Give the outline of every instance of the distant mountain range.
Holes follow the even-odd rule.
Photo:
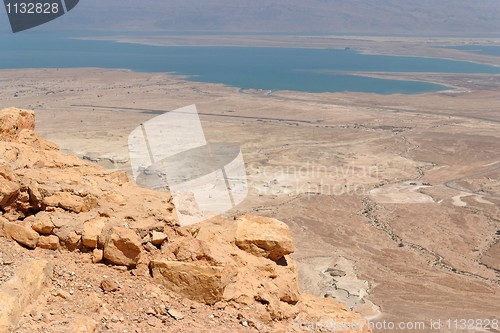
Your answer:
[[[311,0],[167,0],[82,0],[75,10],[56,21],[44,26],[44,31],[62,28],[74,30],[157,31],[254,32],[299,33],[322,33],[371,34],[453,35],[500,34],[500,0]],[[6,25],[4,12],[0,16],[1,30]]]

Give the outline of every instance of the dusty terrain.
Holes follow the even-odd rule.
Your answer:
[[[189,82],[163,74],[94,69],[72,70],[1,71],[0,94],[1,107],[14,106],[36,110],[38,132],[67,151],[111,169],[128,170],[127,136],[142,122],[164,112],[195,103],[198,107],[208,141],[234,142],[242,147],[247,168],[250,190],[247,200],[228,216],[250,213],[278,218],[290,226],[297,248],[293,256],[298,263],[301,288],[318,296],[335,297],[363,315],[376,321],[408,322],[455,319],[498,319],[500,299],[498,256],[500,221],[499,143],[500,99],[497,76],[476,76],[473,81],[459,75],[433,76],[457,88],[449,91],[424,95],[312,94],[292,92],[241,91],[220,85]],[[471,328],[462,332],[480,332]],[[428,327],[421,332],[432,332]]]

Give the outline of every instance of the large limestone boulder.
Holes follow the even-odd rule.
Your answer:
[[[223,299],[224,289],[227,283],[225,273],[223,267],[210,266],[195,263],[172,261],[164,259],[160,259],[151,261],[151,266],[153,277],[159,284],[163,284],[171,290],[180,294],[192,300],[209,304],[213,304]]]
[[[295,317],[299,308],[295,305],[300,301],[296,268],[292,260],[283,254],[290,251],[277,251],[278,262],[271,260],[266,256],[279,246],[274,246],[264,256],[262,251],[247,251],[235,246],[235,239],[238,232],[241,239],[247,239],[238,225],[238,220],[254,220],[253,216],[246,216],[233,221],[229,221],[222,218],[216,218],[186,229],[187,235],[180,236],[176,239],[170,239],[167,245],[162,247],[162,254],[157,258],[153,259],[151,266],[155,279],[166,287],[187,297],[204,302],[208,299],[212,302],[216,300],[238,303],[256,308],[256,317],[264,321],[278,320]],[[168,269],[182,269],[184,273],[174,274]],[[189,293],[190,288],[203,288],[194,294]],[[248,230],[253,236],[248,239],[256,239],[256,232]],[[267,222],[274,224],[275,220]],[[217,295],[214,299],[211,295]]]
[[[35,248],[38,242],[39,234],[33,230],[28,226],[17,223],[5,222],[4,220],[3,227],[3,234],[7,237],[13,239],[19,243],[27,247],[31,248]]]
[[[104,242],[104,258],[117,265],[130,266],[136,266],[139,261],[142,251],[142,244],[141,239],[134,231],[124,227],[112,227],[103,231],[102,238]]]
[[[280,259],[284,256],[294,252],[294,246],[288,226],[284,223],[275,219],[248,215],[243,215],[236,220],[237,228],[235,239],[235,244],[241,249],[257,256],[261,256],[276,261]]]
[[[49,236],[40,236],[37,243],[37,247],[44,249],[53,250],[57,250],[59,247],[59,239],[57,236],[51,235]]]
[[[150,267],[156,282],[177,293],[193,300],[210,304],[220,301],[239,304],[253,309],[256,319],[265,322],[294,319],[298,322],[314,322],[318,320],[350,322],[359,320],[361,327],[346,330],[346,332],[370,332],[359,316],[349,311],[341,304],[332,300],[324,300],[300,293],[296,265],[288,255],[293,251],[290,234],[285,224],[273,219],[244,215],[231,222],[219,217],[185,229],[176,237],[170,238],[162,248],[162,253],[152,259]],[[240,246],[234,245],[237,239]]]

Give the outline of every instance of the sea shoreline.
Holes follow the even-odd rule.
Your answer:
[[[440,37],[391,37],[369,36],[308,36],[240,35],[179,35],[129,36],[102,36],[72,37],[81,40],[103,40],[121,43],[136,44],[152,46],[169,46],[222,47],[259,47],[282,48],[327,49],[341,50],[346,49],[358,51],[360,54],[369,55],[405,56],[436,59],[455,60],[500,67],[500,57],[462,51],[455,49],[447,49],[442,47],[465,45],[493,45],[500,46],[500,37],[483,38],[479,43],[477,39],[466,37],[461,38],[457,37],[444,38]]]

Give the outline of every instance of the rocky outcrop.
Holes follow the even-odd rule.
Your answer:
[[[160,284],[186,297],[211,304],[217,302],[233,303],[251,307],[255,313],[256,319],[263,322],[300,318],[305,322],[312,322],[316,320],[349,322],[353,321],[360,322],[361,327],[365,326],[357,315],[349,311],[341,304],[333,300],[325,300],[301,293],[298,286],[296,266],[294,262],[289,256],[293,250],[293,245],[288,227],[278,220],[248,215],[244,215],[233,221],[216,218],[186,229],[187,234],[178,235],[163,246],[160,253],[153,256],[150,266],[154,279]],[[368,331],[367,328],[352,329],[352,332]],[[249,226],[258,226],[258,229],[249,230]],[[262,235],[255,231],[260,230]],[[248,235],[243,231],[248,230]]]
[[[172,227],[176,224],[170,195],[166,193],[157,193],[131,184],[124,173],[108,172],[95,165],[82,161],[74,156],[61,153],[55,145],[36,136],[34,132],[34,112],[12,108],[0,111],[0,213],[5,222],[0,225],[0,234],[13,239],[25,246],[32,248],[37,246],[47,249],[56,249],[60,245],[69,249],[91,250],[98,248],[104,252],[104,258],[110,262],[119,265],[134,266],[138,261],[142,252],[141,236]]]
[[[155,282],[186,298],[206,304],[244,306],[254,309],[255,320],[268,322],[298,318],[305,321],[328,320],[356,321],[360,318],[337,302],[321,300],[300,293],[295,264],[289,256],[294,250],[291,234],[286,224],[274,219],[245,215],[233,220],[218,218],[187,228],[178,227],[170,194],[143,189],[128,181],[126,174],[106,171],[97,166],[60,152],[55,145],[34,135],[34,113],[26,110],[8,109],[0,112],[0,236],[12,239],[26,247],[53,250],[62,248],[92,253],[92,262],[125,266],[134,270],[134,274],[147,276],[151,273]],[[369,332],[368,328],[362,327],[348,332]]]
[[[0,110],[0,140],[7,141],[12,141],[17,138],[21,137],[24,130],[33,131],[35,127],[35,119],[34,114],[32,111],[16,109],[17,108],[9,108],[7,109]]]
[[[264,257],[276,261],[280,259],[284,256],[294,252],[293,243],[290,232],[286,224],[275,219],[270,218],[242,216],[236,220],[237,226],[235,244],[241,249],[255,255]]]

